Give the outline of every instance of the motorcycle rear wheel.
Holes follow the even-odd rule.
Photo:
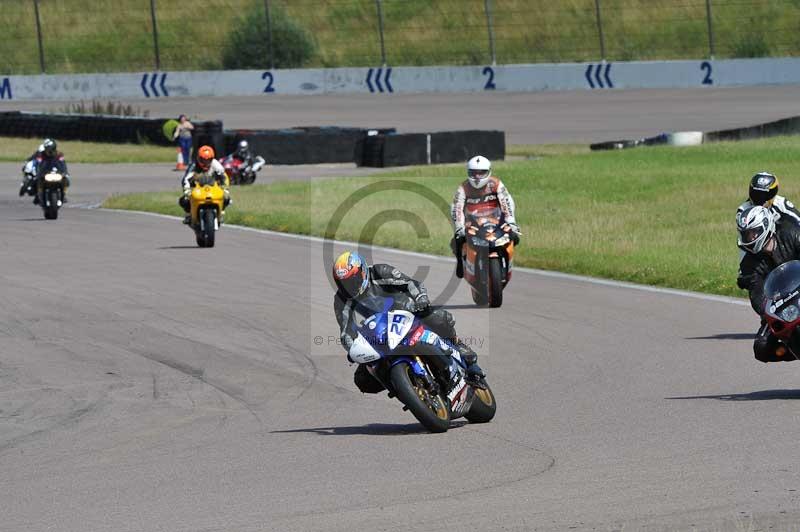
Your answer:
[[[446,432],[450,424],[450,412],[447,401],[440,395],[433,396],[422,384],[418,382],[409,364],[405,363],[400,363],[391,368],[390,381],[398,398],[412,413],[415,417],[425,428],[434,433]]]
[[[465,414],[465,418],[472,423],[485,423],[491,421],[495,415],[496,411],[496,399],[487,383],[485,389],[475,387],[475,397],[469,411]]]

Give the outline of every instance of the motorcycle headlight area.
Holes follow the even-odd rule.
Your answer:
[[[62,176],[59,174],[52,173],[44,176],[44,180],[47,182],[58,182],[62,180]]]
[[[471,239],[471,243],[475,246],[488,246],[491,244],[486,240],[477,236],[471,236],[470,239]]]
[[[792,322],[796,320],[800,317],[800,308],[795,304],[790,304],[780,310],[779,315],[782,320],[786,322]]]

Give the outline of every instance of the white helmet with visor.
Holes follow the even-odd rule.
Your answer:
[[[739,234],[737,245],[744,251],[754,254],[761,252],[768,241],[775,233],[776,227],[774,217],[770,210],[762,206],[757,205],[748,208],[739,215],[737,219],[737,227]]]
[[[468,179],[473,188],[479,189],[485,187],[489,180],[491,173],[491,162],[485,157],[479,155],[470,159],[467,164]]]

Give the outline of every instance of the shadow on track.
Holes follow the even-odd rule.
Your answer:
[[[444,304],[446,305],[436,305],[435,308],[439,308],[447,310],[471,309],[476,310],[488,310],[491,308],[487,306],[479,306],[475,304],[458,304],[450,305]]]
[[[373,423],[368,425],[356,426],[324,427],[300,429],[278,430],[272,431],[269,433],[313,433],[324,436],[337,435],[341,436],[358,435],[370,435],[381,436],[396,435],[429,434],[428,430],[418,423],[402,424],[393,424]],[[463,421],[451,422],[450,428],[455,429],[467,424]]]
[[[706,339],[727,340],[752,340],[756,337],[754,333],[723,333],[719,334],[707,336],[688,337],[684,339],[691,340],[702,340]]]
[[[707,395],[703,396],[668,397],[665,399],[674,400],[714,399],[724,401],[754,401],[777,400],[800,400],[800,389],[794,390],[780,389],[778,390],[765,390],[742,394]]]
[[[196,245],[192,246],[193,245],[180,245],[178,246],[163,246],[156,249],[161,250],[166,250],[187,249],[203,249]]]

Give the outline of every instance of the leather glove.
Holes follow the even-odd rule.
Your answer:
[[[465,238],[465,230],[462,226],[461,228],[456,229],[454,233],[454,237],[456,240]]]
[[[519,244],[521,232],[517,224],[513,223],[507,223],[509,234],[510,237],[515,246]]]
[[[190,196],[191,189],[187,187],[183,189],[183,196],[187,198]]]
[[[414,308],[415,308],[414,312],[421,312],[427,310],[430,306],[430,301],[428,295],[424,293],[418,295],[414,302]]]

